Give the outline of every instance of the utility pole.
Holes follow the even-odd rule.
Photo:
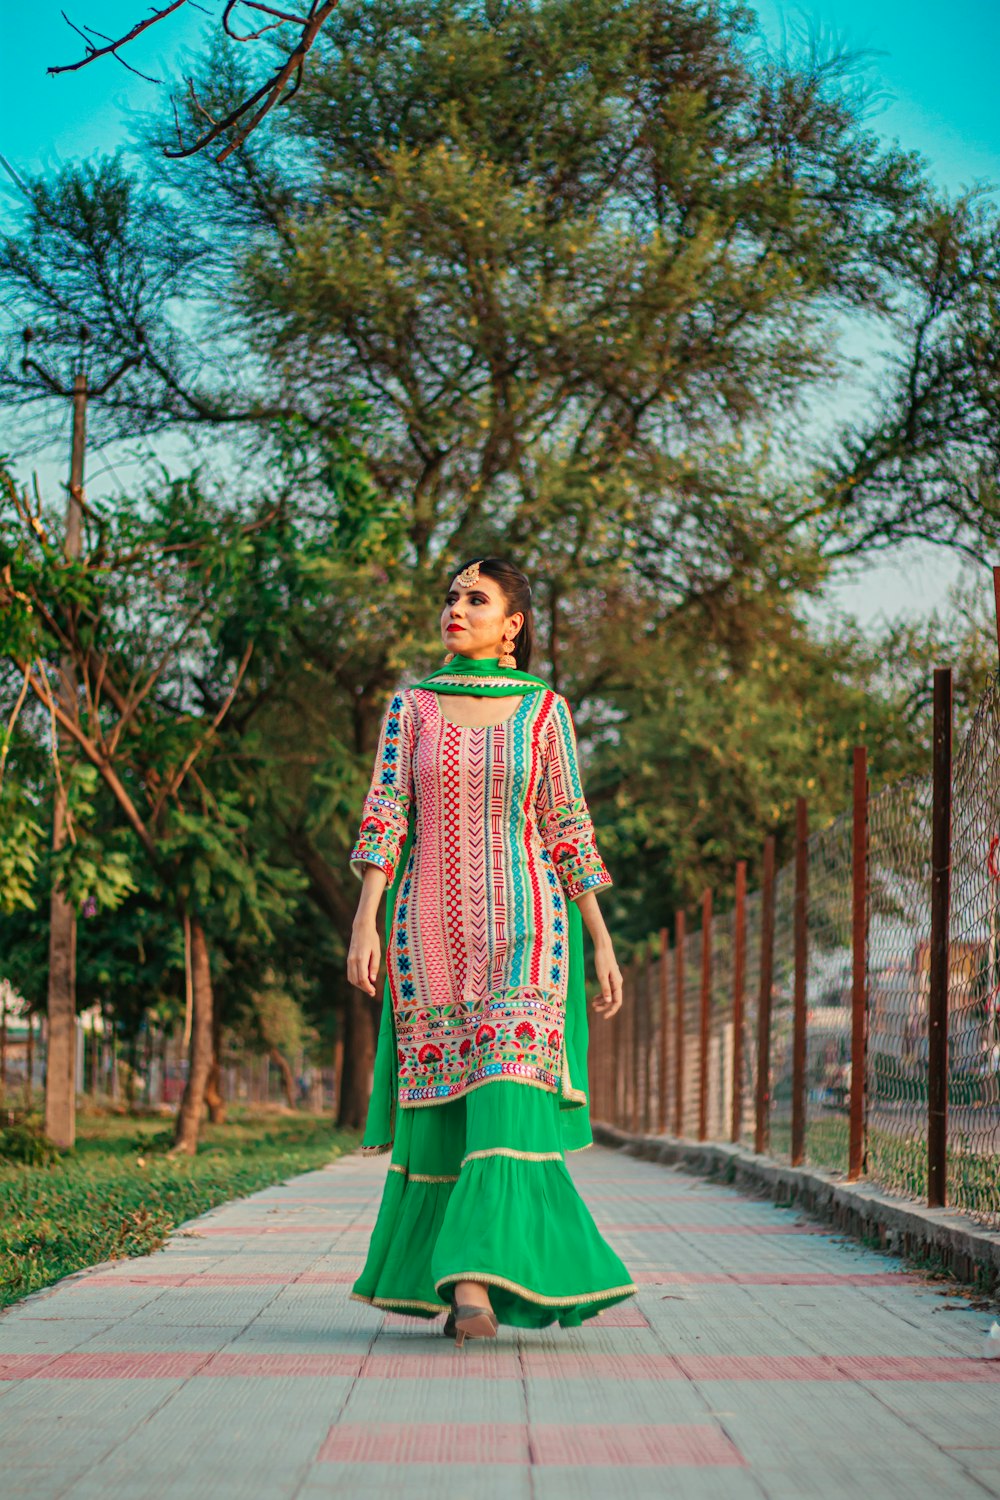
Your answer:
[[[45,1102],[45,1133],[60,1148],[71,1148],[75,1143],[76,971],[77,913],[57,884],[53,883],[50,901],[49,964],[47,1005],[48,1031]],[[75,374],[72,395],[72,432],[70,478],[65,521],[65,551],[68,558],[75,560],[81,557],[84,466],[86,435],[87,379],[81,356],[80,367]],[[65,846],[68,836],[67,796],[64,778],[59,777],[55,787],[52,852],[57,853]],[[72,659],[65,655],[61,661],[58,694],[63,711],[74,719],[77,712],[77,681]],[[62,733],[62,748],[69,748],[66,733]]]
[[[76,1072],[76,910],[54,882],[50,900],[49,963],[47,1005],[47,1049],[45,1079],[45,1132],[59,1148],[68,1149],[75,1145]],[[68,560],[80,559],[83,546],[84,472],[88,386],[86,353],[91,334],[85,325],[79,329],[79,351],[71,390],[28,353],[35,334],[30,328],[24,331],[25,352],[21,367],[39,376],[50,395],[72,399],[72,428],[70,474],[65,519],[64,549]],[[52,850],[55,855],[64,848],[71,831],[65,776],[58,774],[54,798]],[[72,658],[67,652],[60,662],[58,693],[60,706],[67,716],[75,719],[78,711],[78,684]],[[127,358],[93,394],[102,395],[128,370],[140,363],[142,354]],[[68,766],[72,743],[62,730],[58,735],[59,754]]]

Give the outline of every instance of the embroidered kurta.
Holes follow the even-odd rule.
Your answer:
[[[527,692],[512,715],[495,726],[461,726],[449,721],[439,695],[429,688],[412,688],[395,693],[383,716],[372,779],[349,864],[361,879],[366,861],[381,866],[392,883],[413,816],[414,836],[399,886],[386,957],[397,1044],[399,1106],[436,1105],[496,1079],[511,1079],[583,1100],[569,1077],[565,1048],[568,946],[566,901],[613,882],[599,853],[579,771],[575,731],[567,700],[549,689]]]

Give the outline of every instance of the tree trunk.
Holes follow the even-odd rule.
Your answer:
[[[344,1047],[344,1017],[343,1010],[339,1010],[337,1014],[337,1034],[334,1046],[333,1063],[333,1090],[332,1111],[335,1121],[339,1116],[342,1093],[343,1065]]]
[[[26,1074],[25,1085],[25,1108],[30,1111],[33,1107],[34,1042],[34,1015],[29,1012],[28,1017]]]
[[[48,1021],[45,1084],[45,1134],[60,1148],[71,1149],[75,1144],[76,911],[58,889],[53,887],[50,905],[49,964],[47,1008]],[[60,849],[64,836],[64,816],[61,796],[57,794],[55,847]]]
[[[205,1102],[208,1108],[210,1123],[215,1124],[224,1124],[226,1119],[226,1101],[221,1089],[221,1020],[213,1009],[212,1044],[212,1058],[205,1090]]]
[[[376,1036],[371,1007],[367,998],[360,990],[351,987],[346,1012],[346,1030],[341,1094],[336,1124],[344,1128],[359,1129],[364,1127],[371,1088],[375,1054]]]
[[[203,927],[199,919],[191,917],[192,978],[192,1021],[188,1075],[177,1119],[173,1151],[194,1155],[197,1150],[207,1082],[212,1063],[213,999],[208,950]]]
[[[294,1075],[287,1058],[281,1053],[277,1047],[270,1047],[269,1056],[278,1069],[280,1073],[287,1104],[290,1109],[296,1109],[296,1097]]]

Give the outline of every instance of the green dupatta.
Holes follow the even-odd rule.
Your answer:
[[[567,900],[569,948],[565,1028],[566,1053],[572,1089],[585,1095],[585,1103],[565,1096],[561,1081],[559,1097],[565,1150],[579,1150],[593,1143],[590,1124],[587,1057],[589,1033],[586,1003],[582,920],[576,900]],[[384,989],[372,1089],[361,1150],[377,1154],[391,1149],[398,1103],[398,1082],[394,1014],[387,976]],[[546,681],[514,668],[500,668],[497,659],[470,659],[457,654],[413,686],[438,692],[493,697],[551,689]],[[407,832],[386,899],[386,945],[390,941],[398,888],[405,870],[415,833],[416,813],[411,803]]]

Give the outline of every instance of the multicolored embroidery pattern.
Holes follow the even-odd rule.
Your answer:
[[[383,717],[375,761],[376,768],[363,808],[359,835],[350,856],[351,866],[360,879],[363,875],[362,863],[367,862],[380,866],[385,871],[388,885],[394,881],[399,854],[406,837],[411,795],[409,769],[412,752],[412,724],[407,716],[405,727],[401,716],[404,705],[403,694],[397,693],[392,699]]]
[[[445,720],[434,691],[416,688],[396,693],[385,712],[371,785],[350,862],[360,878],[366,860],[380,865],[393,879],[413,807],[415,835],[400,885],[386,957],[396,1030],[400,1106],[434,1105],[501,1077],[554,1091],[573,1088],[565,1067],[564,1034],[568,947],[566,900],[612,881],[599,855],[579,775],[574,729],[566,699],[548,690],[527,693],[513,716],[494,726],[461,726]]]
[[[451,1004],[414,1008],[402,1007],[396,1011],[400,1104],[434,1103],[452,1098],[478,1084],[499,1077],[535,1080],[554,1092],[558,1087],[562,1063],[563,1008],[552,991],[523,987],[490,998],[481,1008]]]

